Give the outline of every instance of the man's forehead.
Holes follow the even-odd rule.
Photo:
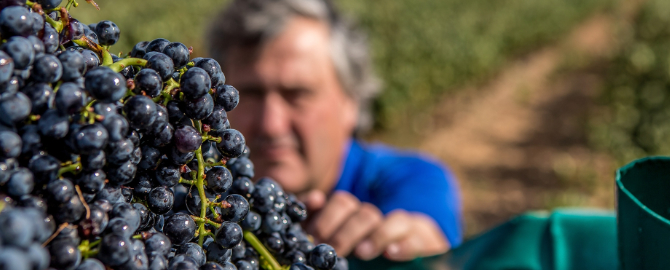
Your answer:
[[[263,79],[275,81],[272,83],[289,84],[305,79],[302,73],[311,73],[322,72],[332,67],[329,51],[329,35],[327,25],[312,19],[300,17],[295,17],[287,21],[282,32],[268,42],[261,48],[232,48],[229,54],[231,59],[226,64],[226,73],[233,72],[231,78],[241,79],[240,83],[264,84],[256,80],[259,74]]]

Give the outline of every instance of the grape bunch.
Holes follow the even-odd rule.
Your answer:
[[[0,0],[0,206],[0,270],[59,269],[93,270],[160,269],[347,269],[347,260],[337,256],[332,247],[324,244],[315,245],[299,224],[307,218],[306,206],[268,177],[253,182],[254,170],[243,135],[231,127],[227,115],[239,103],[239,93],[233,86],[225,84],[226,79],[217,61],[209,58],[191,58],[192,49],[181,43],[160,39],[137,43],[129,54],[112,55],[108,49],[119,40],[120,30],[114,22],[106,21],[86,25],[69,15],[70,8],[79,5],[75,0],[48,0]]]

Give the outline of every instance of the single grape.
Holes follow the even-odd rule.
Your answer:
[[[147,205],[151,211],[157,214],[164,214],[170,211],[174,204],[174,194],[169,188],[165,187],[156,187],[151,190],[147,197]]]
[[[198,149],[202,142],[202,136],[193,127],[189,126],[180,126],[175,130],[174,135],[175,147],[182,153],[192,152]]]
[[[106,163],[106,156],[104,151],[102,150],[97,150],[99,151],[94,151],[87,155],[81,155],[81,159],[82,167],[87,170],[93,170],[102,169]]]
[[[156,71],[152,69],[147,68],[139,71],[134,79],[135,83],[135,87],[133,90],[134,93],[139,95],[143,93],[152,97],[158,96],[161,92],[163,88],[163,82],[160,75]]]
[[[129,99],[124,105],[123,110],[131,127],[139,129],[146,128],[154,122],[156,118],[156,114],[157,110],[156,105],[150,98],[145,96],[137,95]]]
[[[85,214],[85,210],[84,206],[82,202],[78,196],[72,196],[68,201],[60,204],[55,207],[53,207],[53,211],[50,211],[57,223],[73,223],[81,218]]]
[[[215,234],[214,239],[216,243],[220,245],[224,248],[228,248],[229,249],[234,247],[242,241],[243,236],[243,232],[241,227],[236,223],[224,221],[218,229]]]
[[[179,171],[179,167],[173,165],[166,162],[159,165],[158,169],[155,172],[155,178],[158,184],[164,186],[171,187],[179,183],[179,180],[181,176]]]
[[[308,257],[309,259],[309,264],[313,266],[317,269],[331,269],[335,266],[337,259],[337,255],[334,249],[330,246],[326,244],[319,244],[311,251]]]
[[[161,77],[164,82],[170,79],[174,68],[174,64],[171,58],[166,55],[162,53],[157,53],[148,59],[145,68],[155,69]]]
[[[19,168],[12,173],[4,188],[8,195],[15,197],[18,197],[29,194],[32,191],[35,184],[32,172],[26,168]]]
[[[254,178],[255,174],[254,173],[254,166],[251,160],[247,158],[241,156],[233,161],[232,158],[229,162],[229,167],[234,178],[236,179],[241,177]]]
[[[107,177],[105,172],[99,169],[98,170],[86,171],[81,173],[77,179],[76,184],[81,188],[82,192],[91,194],[95,194],[101,191],[105,185],[105,181]]]
[[[37,82],[48,83],[53,83],[57,81],[61,78],[63,72],[61,62],[55,56],[51,55],[43,55],[36,58],[34,62],[32,72],[31,79]],[[40,42],[42,41],[36,40]]]
[[[85,84],[86,90],[90,93],[93,98],[103,102],[113,102],[119,100],[125,96],[126,92],[126,82],[122,75],[113,71],[112,69],[103,66],[95,68],[86,72],[85,79]]]
[[[230,111],[234,109],[238,105],[239,101],[239,91],[234,87],[230,85],[221,85],[216,88],[216,103],[224,107],[226,111]]]
[[[18,6],[11,6],[3,9],[0,13],[0,30],[3,34],[3,38],[5,36],[9,37],[12,36],[27,36],[31,34],[33,29],[33,19],[30,15],[29,10],[24,7]]]
[[[57,7],[61,4],[62,0],[37,0],[36,2],[40,4],[44,9],[52,9]]]
[[[182,213],[176,213],[169,217],[166,221],[163,229],[165,234],[170,240],[173,244],[178,245],[182,245],[186,243],[192,239],[195,233],[196,228],[196,224],[190,216],[186,214]]]
[[[190,100],[199,98],[203,96],[208,93],[211,87],[211,81],[209,76],[206,71],[200,68],[196,67],[192,67],[185,72],[182,76],[180,81],[181,91],[184,95],[185,98]]]
[[[166,39],[162,38],[158,38],[158,39],[153,40],[146,45],[146,47],[145,51],[148,52],[161,52],[171,43]]]
[[[181,109],[187,117],[196,120],[201,120],[207,118],[213,112],[214,108],[214,103],[212,98],[210,94],[206,94],[199,98],[192,100],[185,100],[179,103]]]
[[[205,181],[208,188],[215,192],[220,193],[226,192],[230,187],[232,183],[232,176],[229,170],[222,166],[215,166],[210,169],[206,174]]]
[[[110,185],[116,186],[120,186],[125,185],[131,182],[135,176],[138,167],[129,160],[119,165],[109,165],[106,171]]]
[[[5,83],[11,78],[12,72],[14,68],[14,62],[12,58],[6,53],[4,51],[0,51],[0,84],[4,84]]]
[[[105,264],[113,267],[121,265],[130,260],[130,251],[131,247],[130,242],[127,238],[117,235],[113,234],[108,234],[103,237],[100,243],[100,250],[98,254],[97,258]]]
[[[187,243],[181,246],[180,246],[176,253],[177,255],[182,254],[183,254],[192,258],[195,260],[198,266],[204,265],[207,259],[202,247],[195,243]]]
[[[58,32],[48,23],[45,22],[43,25],[43,32],[42,39],[41,39],[44,45],[46,54],[47,53],[53,53],[57,50],[60,43]]]
[[[211,83],[212,87],[216,87],[225,83],[225,77],[218,62],[211,58],[203,58],[195,63],[195,67],[199,67],[206,71],[211,79]]]
[[[98,22],[94,30],[98,36],[99,44],[104,45],[111,45],[115,44],[118,40],[120,35],[120,31],[117,25],[113,22],[106,20]]]
[[[85,49],[80,52],[83,57],[86,64],[86,70],[91,70],[99,66],[101,62],[100,59],[96,53],[90,50],[86,49]]]
[[[13,246],[21,248],[27,248],[31,243],[34,237],[34,225],[29,216],[23,213],[18,209],[8,209],[0,213],[0,231],[0,235],[2,238],[4,246]]]
[[[79,78],[83,75],[86,70],[86,63],[84,58],[81,53],[74,51],[66,51],[58,55],[58,59],[61,61],[63,73],[61,79],[64,81],[73,81]]]
[[[149,145],[141,145],[142,158],[139,164],[138,163],[138,168],[142,170],[149,170],[157,168],[162,155],[163,155],[160,150],[156,148]]]
[[[231,258],[232,253],[231,249],[226,249],[222,247],[218,244],[214,242],[213,242],[206,246],[207,253],[206,256],[208,261],[211,261],[222,264],[230,260]]]
[[[84,90],[79,86],[75,83],[70,82],[66,82],[61,84],[56,93],[55,98],[55,106],[58,111],[63,115],[69,115],[79,111],[84,105]]]
[[[0,124],[4,124],[8,126],[11,126],[24,120],[29,116],[32,108],[32,102],[24,93],[18,92],[10,96],[0,100]]]
[[[164,233],[156,232],[158,233],[153,233],[150,237],[145,240],[145,245],[147,253],[151,254],[152,253],[156,253],[165,256],[167,256],[170,251],[172,245],[170,240]]]
[[[284,242],[279,233],[272,233],[265,237],[263,243],[265,246],[271,253],[279,255],[284,251]]]
[[[109,136],[107,130],[101,124],[95,123],[96,124],[86,125],[82,126],[74,135],[75,144],[79,153],[84,154],[90,154],[96,151],[103,149],[107,144]]]
[[[138,58],[143,58],[147,51],[146,50],[149,43],[148,41],[141,41],[143,42],[136,43],[133,48],[130,54],[131,57]]]
[[[13,131],[7,131],[0,131],[0,159],[5,159],[18,157],[21,153],[22,143],[21,137]]]
[[[234,129],[226,129],[219,133],[221,138],[221,142],[217,143],[217,147],[222,154],[228,157],[239,157],[242,153],[244,149],[245,143],[245,139],[243,135],[238,131]]]
[[[205,124],[209,125],[211,129],[218,130],[225,129],[225,124],[228,120],[227,114],[224,108],[224,107],[221,106],[217,104],[214,107],[213,112],[206,118],[202,120],[203,124]]]
[[[117,142],[122,140],[126,138],[128,134],[129,128],[129,124],[125,117],[118,114],[112,114],[106,116],[102,122],[102,124],[108,132],[109,136],[109,142]],[[130,142],[133,146],[132,142]]]
[[[106,157],[108,162],[112,165],[120,165],[130,160],[132,154],[134,149],[134,146],[130,139],[123,139],[118,141],[109,143],[106,148]]]
[[[178,42],[174,42],[167,45],[161,52],[165,54],[173,60],[175,67],[179,68],[187,64],[189,60],[190,54],[189,49],[183,44]]]
[[[53,102],[55,96],[51,87],[46,83],[35,83],[25,87],[21,90],[32,102],[31,114],[36,115],[40,115],[44,113],[48,109]]]

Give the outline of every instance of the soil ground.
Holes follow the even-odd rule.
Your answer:
[[[473,236],[525,211],[560,207],[593,207],[614,209],[614,180],[615,164],[608,155],[590,148],[588,141],[589,115],[598,112],[597,100],[602,83],[600,64],[616,51],[615,27],[624,14],[594,14],[562,40],[516,59],[485,83],[462,89],[440,101],[418,143],[412,146],[435,156],[444,161],[457,175],[463,196],[466,235]],[[386,137],[380,139],[392,143],[400,138]]]

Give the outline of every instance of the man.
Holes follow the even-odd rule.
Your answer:
[[[228,83],[240,91],[240,104],[230,115],[234,126],[245,135],[258,176],[271,176],[288,191],[298,194],[313,215],[305,226],[318,242],[329,243],[341,256],[352,255],[367,260],[383,255],[392,260],[405,260],[441,253],[461,243],[461,223],[460,200],[455,181],[446,169],[433,160],[415,153],[403,152],[381,145],[367,145],[353,138],[354,133],[370,122],[367,109],[378,88],[378,84],[373,74],[364,38],[337,14],[328,0],[234,0],[215,20],[207,37],[211,55],[220,62]]]

